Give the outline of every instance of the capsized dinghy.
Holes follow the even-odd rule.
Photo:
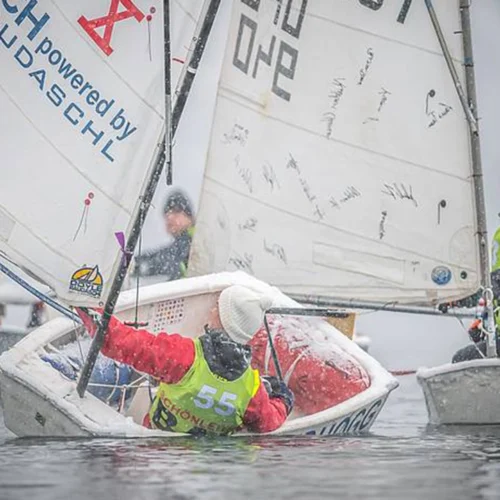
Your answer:
[[[18,436],[50,436],[139,437],[156,436],[171,437],[179,434],[147,429],[141,423],[150,403],[148,385],[134,388],[127,404],[120,409],[115,405],[109,405],[88,392],[81,399],[76,391],[77,383],[42,359],[54,351],[62,352],[69,344],[77,342],[82,328],[70,319],[57,318],[36,329],[10,350],[0,357],[0,386],[4,409],[5,425]],[[397,382],[382,366],[326,321],[318,318],[275,317],[271,332],[281,350],[286,342],[289,349],[297,348],[295,344],[300,337],[300,360],[312,371],[323,376],[320,384],[313,372],[309,379],[289,377],[290,388],[298,395],[295,410],[286,423],[271,434],[282,435],[304,434],[333,435],[349,435],[368,432],[391,391],[398,386]],[[204,323],[219,291],[234,284],[245,285],[259,292],[272,294],[274,307],[302,307],[277,289],[242,272],[209,275],[141,288],[138,321],[147,324],[147,329],[156,333],[162,331],[177,332],[187,336],[195,336],[202,333]],[[121,293],[116,311],[121,320],[133,321],[135,317],[135,291]],[[315,399],[319,404],[313,409],[309,399]],[[330,401],[332,405],[321,407],[321,401]],[[338,385],[340,373],[346,382]],[[258,363],[262,360],[257,353]]]
[[[5,112],[0,123],[4,158],[15,167],[9,170],[9,182],[0,184],[0,257],[28,271],[52,290],[59,301],[72,306],[103,307],[105,313],[77,382],[47,360],[51,352],[63,352],[77,339],[78,324],[59,318],[40,327],[0,358],[0,382],[7,426],[18,436],[170,436],[143,428],[140,423],[148,406],[147,389],[137,389],[129,406],[119,404],[119,410],[85,391],[105,332],[108,316],[113,310],[164,164],[170,160],[172,139],[199,61],[220,0],[202,2],[195,0],[162,4],[153,9],[145,0],[136,0],[113,21],[120,24],[103,36],[95,30],[104,13],[102,1],[82,6],[74,2],[39,0],[35,8],[40,20],[34,29],[31,4],[15,18],[12,10],[3,8],[12,42],[0,51],[0,62],[6,69],[0,76],[0,103]],[[380,365],[325,321],[273,318],[282,324],[278,332],[286,349],[297,334],[295,323],[304,325],[300,356],[289,379],[292,390],[308,392],[327,406],[315,408],[299,396],[296,413],[275,434],[354,434],[368,430],[397,382]],[[190,259],[190,270],[202,276],[140,290],[139,320],[155,333],[164,329],[188,335],[200,334],[216,292],[239,281],[251,287],[273,290],[276,306],[294,306],[298,304],[262,282],[241,275],[209,275],[194,268]],[[306,0],[298,12],[296,4],[278,10],[278,17],[266,15],[268,24],[280,22],[280,36],[298,38],[303,22],[307,38],[315,33],[314,15],[305,23]],[[294,68],[296,49],[281,39],[276,74],[286,78],[292,68],[284,67],[289,54]],[[135,292],[122,293],[117,312],[125,320],[135,318]],[[242,44],[234,37],[240,21],[240,9],[250,5],[236,3],[227,55]],[[299,376],[304,363],[324,376],[322,383],[313,385]],[[308,201],[299,207],[305,219],[320,227]],[[240,260],[227,257],[222,268],[210,272],[228,271],[240,266]],[[38,92],[43,74],[52,84],[48,92]],[[59,82],[62,71],[78,68],[69,81]],[[264,251],[280,258],[280,248],[266,245]],[[286,100],[287,93],[275,85],[276,99]],[[353,382],[336,386],[340,372]],[[25,197],[39,210],[25,210]],[[181,89],[171,107],[172,96],[177,83]],[[298,14],[297,27],[290,26],[294,14]],[[37,182],[26,185],[26,179],[36,175]],[[297,196],[293,191],[285,196],[287,202]],[[301,177],[299,181],[305,190],[309,181]],[[262,279],[261,268],[254,267],[255,275]],[[235,130],[236,142],[241,142],[236,121]],[[309,47],[319,45],[312,36]],[[185,60],[181,68],[170,64]],[[199,244],[195,256],[204,255]],[[301,72],[315,74],[303,65]],[[287,285],[273,278],[271,284]],[[333,8],[327,12],[330,17],[338,10]],[[283,274],[295,279],[288,269]],[[323,75],[326,85],[331,75]],[[220,228],[228,227],[221,218]],[[320,239],[310,242],[322,246]],[[317,151],[310,143],[309,152]]]

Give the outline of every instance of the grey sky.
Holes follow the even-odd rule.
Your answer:
[[[498,215],[500,208],[499,198],[500,190],[500,144],[499,140],[500,82],[500,3],[496,0],[474,0],[472,9],[473,21],[473,35],[478,101],[478,110],[480,118],[481,144],[483,165],[485,177],[485,186],[486,204],[488,219],[488,230],[491,238],[492,233],[500,223]]]

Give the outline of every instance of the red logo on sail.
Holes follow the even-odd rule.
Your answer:
[[[111,41],[115,24],[119,22],[124,21],[130,18],[134,18],[139,23],[143,21],[145,14],[134,4],[132,0],[111,0],[111,4],[107,15],[89,20],[85,16],[81,16],[78,20],[78,22],[86,32],[107,56],[111,55],[113,51],[111,45]],[[104,31],[103,36],[99,35],[96,29],[104,27]],[[126,9],[118,13],[120,7],[124,7]]]

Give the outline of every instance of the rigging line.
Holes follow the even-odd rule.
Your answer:
[[[151,63],[152,61],[152,49],[151,30],[151,26],[150,22],[147,23],[148,35],[148,47],[149,59]]]
[[[164,150],[165,160],[166,182],[169,187],[172,183],[172,127],[171,122],[172,118],[171,77],[171,59],[170,4],[168,2],[164,6],[164,50],[165,72],[165,136],[163,144]],[[136,281],[136,290],[135,313],[134,327],[138,328],[139,291],[140,287],[140,272],[138,267]],[[141,211],[139,222],[138,250],[140,258],[142,250],[142,235],[145,218],[145,211]]]
[[[451,54],[442,30],[431,0],[426,0],[425,2],[435,32],[450,73],[452,79],[472,133],[477,134],[478,132],[478,125],[477,120],[472,111],[464,91],[453,61]]]
[[[75,334],[79,351],[81,357],[82,363],[84,362],[85,358],[81,344],[80,340],[80,336],[76,331]]]
[[[138,322],[139,297],[140,283],[140,276],[139,269],[137,269],[136,284],[136,291],[135,312],[135,319],[134,317],[135,328],[137,328],[139,323]],[[140,259],[142,251],[142,230],[141,230],[139,238],[138,251],[138,255],[139,259]]]
[[[40,278],[36,275],[31,272],[23,267],[19,265],[13,260],[4,252],[0,249],[0,258],[1,258],[11,264],[18,269],[24,272],[34,279],[40,281]],[[32,263],[31,260],[30,263]]]
[[[202,8],[202,12],[196,28],[188,54],[188,59],[182,70],[174,95],[176,96],[174,105],[172,111],[172,134],[174,137],[188,96],[193,83],[195,79],[200,62],[220,5],[221,0],[206,0]]]
[[[411,375],[416,374],[416,371],[418,370],[410,369],[408,370],[389,370],[389,373],[395,376],[400,376]]]
[[[183,3],[178,0],[174,0],[174,2],[181,11],[196,25],[197,21],[196,17],[189,11],[189,9],[184,6]]]
[[[457,317],[459,316],[454,316],[455,318],[459,323],[465,333],[469,332],[465,325],[463,321],[463,318]]]
[[[126,384],[119,384],[107,383],[89,382],[88,386],[95,387],[107,388],[123,390],[127,391],[128,390],[132,389],[136,389],[140,387],[139,385],[135,385],[135,380],[134,382]],[[105,402],[109,403],[109,399]]]
[[[274,344],[272,337],[267,320],[267,311],[264,315],[264,324],[267,334],[270,348],[276,371],[279,381],[284,383],[284,379],[282,373],[281,367],[278,358],[277,353],[275,349]]]
[[[82,325],[73,320],[73,321],[75,332],[76,341],[83,366],[84,360],[85,362],[85,357],[81,343],[81,337],[83,337],[83,332],[79,334],[78,331],[78,327]],[[86,331],[85,329],[84,327],[84,331]]]
[[[172,185],[173,172],[172,159],[172,138],[173,134],[172,127],[172,95],[171,50],[171,40],[170,27],[171,23],[170,14],[170,8],[168,4],[164,8],[164,50],[165,72],[165,122],[166,126],[165,131],[165,162],[166,182],[167,186]]]
[[[74,318],[71,318],[73,322],[74,331],[79,353],[82,363],[84,363],[85,358],[81,344],[80,339],[83,335],[78,333],[78,328],[83,325],[81,323],[77,323]],[[52,344],[48,344],[54,349],[56,349]],[[59,350],[57,349],[59,353],[60,351]]]
[[[2,272],[30,293],[68,318],[81,324],[80,318],[74,313],[70,310],[49,297],[35,288],[0,262],[0,271]]]
[[[84,208],[80,221],[74,236],[73,239],[73,241],[75,241],[78,235],[83,223],[85,216],[85,209],[87,208]]]

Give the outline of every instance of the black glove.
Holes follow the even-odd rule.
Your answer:
[[[293,409],[294,403],[294,396],[293,392],[289,389],[285,383],[280,381],[277,377],[271,376],[262,376],[261,379],[263,383],[266,390],[271,398],[280,398],[284,403],[287,409],[287,415],[289,415]]]

